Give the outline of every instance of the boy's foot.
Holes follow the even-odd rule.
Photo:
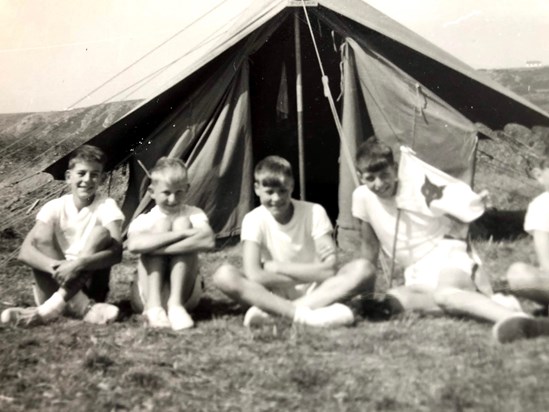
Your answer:
[[[63,312],[66,306],[66,303],[63,297],[59,292],[55,292],[43,303],[39,306],[37,308],[38,315],[45,321],[50,321],[60,316]]]
[[[314,310],[306,307],[298,307],[295,312],[294,321],[296,323],[317,327],[331,327],[348,326],[354,324],[354,315],[351,309],[347,306],[340,303],[334,303],[334,304]]]
[[[12,324],[22,326],[32,326],[41,324],[45,323],[43,319],[39,315],[36,307],[32,307],[24,308],[15,307],[6,309],[2,312],[0,317],[2,323],[7,324]]]
[[[509,343],[521,339],[529,339],[544,335],[549,335],[549,320],[545,319],[536,319],[524,314],[518,314],[500,321],[493,326],[492,333],[495,340],[500,343]]]
[[[86,322],[96,324],[108,324],[114,322],[118,317],[119,313],[119,309],[117,306],[105,303],[96,303],[91,306],[82,319]]]
[[[243,323],[244,326],[249,328],[251,327],[260,326],[264,324],[270,320],[271,316],[267,313],[260,309],[252,305],[248,310],[245,315]]]
[[[144,314],[147,320],[148,325],[153,328],[170,328],[171,325],[165,310],[161,307],[154,307],[146,310]]]
[[[188,313],[182,306],[175,305],[168,307],[168,317],[171,327],[175,331],[177,331],[190,328],[194,326],[194,321]]]

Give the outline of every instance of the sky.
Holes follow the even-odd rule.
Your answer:
[[[146,54],[180,31],[194,39],[212,40],[212,27],[222,31],[228,29],[220,23],[237,17],[251,0],[165,0],[0,0],[0,113],[59,110],[99,103],[114,95],[123,98],[130,94],[115,94],[131,86],[151,73],[151,67],[161,68],[168,62],[192,55],[192,48],[185,43],[183,35],[179,36],[181,55],[163,54],[161,47],[151,55]],[[549,65],[549,0],[364,0],[369,4],[475,68],[495,68],[524,67],[528,60],[537,60]],[[146,69],[131,64],[145,57],[151,62]],[[194,23],[199,17],[205,17],[203,24]],[[122,72],[124,76],[108,81],[115,75]],[[110,86],[94,90],[107,82]],[[122,77],[129,79],[124,83]]]

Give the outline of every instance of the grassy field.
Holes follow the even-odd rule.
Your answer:
[[[231,302],[211,287],[211,274],[225,260],[240,265],[240,246],[230,242],[200,256],[206,291],[194,315],[197,328],[181,333],[145,328],[142,317],[131,313],[128,296],[136,258],[125,252],[123,262],[113,269],[110,300],[121,308],[121,320],[109,326],[97,326],[66,318],[52,324],[25,329],[0,324],[0,411],[287,411],[545,411],[549,402],[549,364],[548,339],[538,339],[502,346],[491,340],[491,325],[467,319],[410,315],[387,317],[377,303],[388,283],[380,272],[376,300],[357,298],[350,303],[357,313],[356,326],[335,331],[296,327],[284,319],[251,331],[241,325],[246,308]],[[549,142],[549,129],[528,130],[512,124],[499,134],[503,142],[518,141],[515,146],[492,140],[481,141],[475,188],[489,188],[497,210],[473,228],[477,235],[474,243],[496,290],[506,292],[505,270],[513,260],[535,262],[531,240],[520,233],[524,208],[538,190],[525,173],[529,156],[522,156],[518,146],[537,150],[540,143]],[[34,200],[60,194],[64,184],[51,182],[38,191],[48,178],[38,175],[14,185],[0,185],[0,308],[33,305],[30,271],[13,259],[36,211]],[[24,128],[39,129],[49,121],[30,115],[0,118],[0,148],[13,144]],[[19,170],[18,178],[38,166],[12,155],[0,161],[0,178]],[[80,123],[62,118],[56,131],[71,135]],[[507,79],[503,73],[491,73],[504,83],[531,74],[525,70]],[[31,157],[48,149],[48,141],[31,145]],[[342,262],[354,258],[355,251],[341,251]],[[522,302],[528,313],[539,308],[530,303]],[[99,128],[111,119],[94,120]],[[17,128],[6,127],[16,120]],[[549,101],[546,93],[540,103]]]
[[[355,327],[336,330],[319,330],[294,326],[282,320],[255,330],[248,330],[242,326],[244,308],[230,302],[211,287],[210,275],[222,261],[239,262],[240,246],[227,245],[202,256],[206,293],[194,315],[198,327],[183,333],[147,329],[140,315],[131,314],[127,297],[135,263],[134,256],[125,253],[123,263],[113,269],[111,301],[120,306],[123,315],[120,321],[108,326],[97,326],[66,318],[49,325],[26,329],[0,325],[0,411],[47,411],[70,410],[109,411],[126,410],[247,411],[294,410],[319,411],[531,411],[545,410],[549,397],[545,389],[549,374],[547,340],[539,339],[502,346],[491,342],[490,325],[466,319],[426,317],[407,315],[389,318],[371,301],[357,298],[351,303],[359,315]],[[510,262],[517,259],[533,261],[529,239],[522,238],[511,242],[481,241],[476,244],[497,289],[506,289],[502,274]],[[14,305],[32,306],[29,270],[12,260],[0,273],[0,309]],[[22,240],[4,233],[1,244],[5,250]],[[388,286],[381,275],[377,287],[381,293]],[[342,252],[343,260],[351,259],[352,253]],[[536,308],[526,303],[527,311]]]

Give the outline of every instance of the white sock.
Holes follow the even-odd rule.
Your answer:
[[[66,303],[63,297],[59,292],[55,292],[51,297],[39,306],[37,310],[39,315],[42,319],[46,321],[51,320],[61,315],[65,307]]]
[[[354,316],[350,308],[340,303],[335,303],[329,306],[320,308],[313,310],[306,307],[297,307],[294,316],[294,322],[316,327],[334,327],[351,325],[354,321]]]

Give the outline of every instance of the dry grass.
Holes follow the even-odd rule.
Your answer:
[[[490,339],[490,326],[470,320],[409,315],[384,320],[365,312],[355,327],[337,330],[298,328],[283,320],[250,332],[242,326],[243,308],[230,302],[210,287],[209,276],[222,261],[239,262],[240,247],[230,245],[201,257],[207,286],[205,296],[195,314],[198,327],[183,333],[151,330],[143,326],[142,317],[129,313],[127,297],[135,260],[128,254],[113,272],[111,300],[122,307],[124,315],[121,321],[109,326],[92,326],[76,320],[64,319],[49,325],[26,329],[0,325],[0,409],[4,411],[110,410],[264,411],[275,410],[343,411],[384,410],[402,411],[467,410],[490,411],[544,410],[549,400],[544,384],[549,377],[549,365],[545,339],[541,339],[504,346],[494,345]],[[512,242],[483,242],[477,245],[498,287],[505,288],[501,275],[506,265],[517,258],[531,259],[530,246],[527,240]],[[28,270],[13,261],[0,273],[1,307],[32,304]],[[385,289],[384,279],[380,277],[379,290]]]

